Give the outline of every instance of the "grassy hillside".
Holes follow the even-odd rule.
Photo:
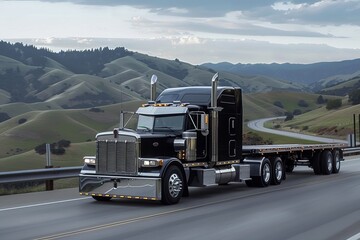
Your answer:
[[[359,105],[352,106],[350,105],[344,105],[347,103],[347,99],[345,97],[343,101],[344,106],[342,108],[335,110],[327,110],[326,107],[322,107],[315,110],[295,117],[293,120],[274,124],[280,124],[282,128],[286,130],[295,131],[313,134],[317,135],[324,136],[338,137],[345,140],[348,134],[353,133],[353,114],[358,112],[359,108]]]
[[[73,143],[85,143],[89,141],[93,141],[96,133],[107,130],[111,130],[116,126],[118,126],[120,110],[129,111],[135,111],[142,102],[131,102],[124,104],[120,104],[110,105],[99,108],[97,113],[89,109],[71,110],[63,110],[31,111],[25,112],[10,119],[4,122],[0,123],[0,145],[1,143],[0,159],[16,155],[20,156],[27,156],[26,153],[33,151],[34,147],[43,143],[52,143],[64,139],[69,140]],[[26,119],[25,123],[19,124],[19,119]]]
[[[135,111],[143,101],[134,101],[121,104],[115,104],[98,107],[96,112],[90,109],[56,109],[52,110],[47,106],[43,104],[10,104],[1,106],[1,111],[5,111],[9,110],[9,114],[14,117],[4,122],[0,123],[0,143],[2,147],[0,153],[0,167],[4,167],[3,169],[9,169],[24,168],[28,162],[30,168],[35,168],[43,163],[44,156],[39,155],[34,152],[34,147],[43,143],[52,143],[63,139],[70,140],[72,144],[64,156],[57,156],[56,159],[59,159],[57,164],[61,166],[66,166],[77,163],[78,159],[83,155],[92,153],[95,149],[86,148],[82,149],[83,143],[86,146],[92,142],[96,133],[103,131],[111,130],[118,125],[120,110],[131,111]],[[301,93],[296,94],[284,92],[270,92],[272,93],[244,94],[244,120],[246,121],[254,119],[279,115],[283,115],[284,111],[288,111],[295,108],[299,99],[308,99],[309,103],[309,108],[315,108],[319,107],[315,103],[317,95]],[[277,100],[286,100],[285,108],[280,108],[272,104]],[[274,142],[278,144],[287,140],[272,137]],[[19,119],[26,119],[25,123],[19,124]],[[5,166],[10,162],[14,162],[14,166]],[[70,156],[76,153],[76,160],[72,160],[75,156]]]
[[[7,56],[1,56],[1,46],[5,43],[0,41],[0,114],[6,114],[11,118],[0,123],[0,171],[43,167],[45,157],[34,152],[34,147],[41,144],[57,142],[63,139],[71,141],[71,145],[63,156],[53,156],[53,165],[58,166],[81,165],[83,155],[95,154],[94,137],[96,133],[111,130],[118,125],[120,110],[135,111],[141,103],[148,99],[150,94],[150,79],[153,74],[158,75],[157,94],[169,87],[209,85],[215,71],[201,66],[194,66],[178,60],[168,60],[137,53],[133,53],[121,48],[113,50],[106,49],[63,52],[59,54],[25,47],[20,44],[7,46],[13,51]],[[330,114],[323,106],[316,103],[318,94],[305,93],[307,86],[258,75],[254,76],[240,75],[227,72],[219,72],[220,86],[242,87],[243,91],[244,117],[245,121],[261,118],[283,115],[287,112],[299,111],[304,114],[297,117],[291,122],[287,122],[285,128],[303,128],[316,133],[324,134],[321,130],[323,126],[316,124],[319,119],[330,129],[335,124],[337,133],[348,132],[347,115],[356,109],[334,111]],[[272,138],[274,143],[282,143],[290,140],[266,135],[264,136]],[[330,122],[329,120],[339,118],[338,122]],[[325,96],[326,99],[331,99],[331,96]]]

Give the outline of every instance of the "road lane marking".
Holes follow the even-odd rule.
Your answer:
[[[347,239],[348,240],[359,240],[360,238],[360,233],[357,234]]]
[[[252,192],[245,195],[232,197],[220,200],[195,205],[188,207],[171,210],[159,213],[132,218],[115,222],[105,224],[97,225],[90,227],[83,228],[76,230],[55,234],[33,239],[36,240],[53,240],[77,235],[92,232],[125,225],[149,219],[163,216],[175,213],[182,212],[190,210],[208,206],[237,200],[252,197],[263,195],[268,193],[281,191],[286,190],[292,190],[296,187],[307,187],[309,182],[304,182],[306,183],[301,183],[290,186],[274,188],[270,188],[265,191],[256,192]],[[326,179],[321,179],[312,182],[312,185],[317,184],[322,184],[330,181],[331,180],[335,180],[335,178],[330,178]],[[358,175],[358,173],[352,173],[341,179],[346,179]],[[350,240],[359,240],[355,238],[353,239],[347,239]]]
[[[92,197],[84,197],[80,198],[70,199],[64,200],[51,202],[43,203],[28,205],[21,206],[15,207],[6,208],[0,209],[0,212],[8,211],[13,210],[28,208],[35,207],[50,205],[55,204],[70,202],[82,200],[85,200],[90,198]]]

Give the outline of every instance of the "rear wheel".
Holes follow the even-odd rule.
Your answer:
[[[327,175],[331,174],[333,171],[333,161],[334,161],[332,153],[328,150],[324,150],[321,155],[321,170],[322,174]]]
[[[284,172],[283,163],[280,157],[274,157],[276,158],[272,159],[271,164],[272,169],[271,173],[272,177],[271,183],[274,185],[278,185],[282,183]]]
[[[183,191],[183,176],[178,166],[172,165],[167,170],[164,176],[162,184],[162,202],[165,204],[174,204],[179,202],[181,197],[182,197]]]
[[[341,164],[341,158],[340,151],[338,150],[334,150],[333,153],[333,169],[332,173],[339,173]]]
[[[266,159],[262,163],[260,171],[261,176],[257,177],[254,177],[253,182],[255,186],[260,187],[266,187],[270,184],[272,175],[271,166],[270,160]]]

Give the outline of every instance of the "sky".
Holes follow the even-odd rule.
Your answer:
[[[81,50],[102,47],[124,47],[129,50],[168,59],[176,59],[196,65],[208,62],[255,63],[306,63],[338,61],[360,58],[360,0],[190,0],[0,0],[0,40],[23,43],[48,48],[54,51],[74,49]]]

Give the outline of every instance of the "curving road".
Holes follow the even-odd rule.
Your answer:
[[[264,126],[265,122],[270,121],[272,121],[278,119],[282,119],[286,117],[272,117],[274,118],[269,118],[254,120],[247,123],[248,127],[252,129],[260,132],[264,132],[273,134],[285,136],[289,137],[318,142],[327,143],[348,143],[347,141],[343,140],[334,139],[321,137],[314,136],[297,133],[278,130],[266,128]]]
[[[80,197],[76,189],[72,189],[4,196],[0,196],[0,238],[5,240],[36,239],[118,239],[182,239],[210,240],[227,239],[288,239],[292,240],[313,239],[321,240],[356,239],[360,236],[360,159],[352,157],[343,162],[341,173],[325,176],[314,175],[311,169],[304,167],[297,167],[293,173],[287,176],[287,180],[280,185],[266,188],[249,188],[243,183],[230,184],[225,186],[216,186],[204,188],[190,188],[190,198],[183,198],[178,205],[164,206],[156,202],[149,202],[122,200],[113,200],[109,202],[97,202],[88,197]]]

